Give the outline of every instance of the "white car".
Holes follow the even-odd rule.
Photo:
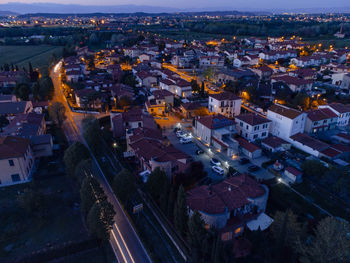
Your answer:
[[[212,170],[217,173],[221,175],[224,175],[224,169],[220,168],[222,167],[216,166],[212,166]]]
[[[191,143],[192,142],[192,138],[188,137],[184,137],[180,139],[180,143],[183,144]]]
[[[214,158],[213,157],[210,161],[211,164],[215,166],[220,166],[221,164],[221,163],[218,159]]]
[[[176,136],[179,138],[181,138],[186,135],[185,133],[180,130],[181,131],[177,131],[176,134]]]

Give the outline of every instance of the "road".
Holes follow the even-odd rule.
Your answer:
[[[110,234],[110,243],[119,263],[148,263],[152,262],[124,211],[104,175],[95,157],[90,151],[94,164],[95,175],[103,188],[116,213],[114,219],[115,223]],[[63,125],[63,129],[70,144],[76,141],[79,141],[83,143],[89,148],[81,134],[81,121],[84,116],[83,114],[73,113],[70,109],[61,89],[61,84],[59,75],[61,63],[58,63],[51,72],[51,77],[55,88],[55,92],[53,101],[57,101],[62,103],[65,106],[67,118]]]

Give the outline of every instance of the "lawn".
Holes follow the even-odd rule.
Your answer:
[[[62,47],[43,45],[38,45],[34,46],[0,46],[0,65],[7,63],[16,65],[20,68],[24,66],[27,68],[30,61],[34,68],[39,68],[48,67],[52,54],[55,53],[57,57],[60,57],[62,53]]]
[[[46,177],[42,176],[30,183],[8,187],[0,188],[0,220],[2,227],[0,238],[0,258],[10,261],[14,258],[21,257],[49,246],[55,246],[70,241],[78,241],[87,238],[87,233],[82,222],[79,209],[74,209],[74,204],[79,202],[79,193],[73,190],[70,180],[63,173],[57,173],[57,167],[51,164],[51,168],[40,166],[41,170],[45,168]],[[19,204],[18,198],[24,189],[30,187],[35,191],[40,191],[44,194],[45,208],[44,218],[28,212]]]

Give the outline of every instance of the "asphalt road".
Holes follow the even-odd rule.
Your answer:
[[[110,234],[110,243],[114,251],[119,263],[148,263],[152,262],[130,222],[119,202],[115,196],[98,163],[94,156],[92,155],[95,165],[94,170],[98,180],[103,188],[109,200],[114,207],[116,214],[114,218],[115,223]],[[55,95],[53,101],[59,101],[65,106],[67,118],[63,125],[63,129],[66,135],[68,142],[72,143],[76,141],[80,141],[86,145],[85,141],[81,134],[80,128],[80,123],[76,123],[76,120],[80,120],[83,118],[83,114],[79,114],[71,112],[66,100],[61,89],[61,85],[59,77],[60,68],[60,64],[57,64],[52,71],[51,75],[55,89]]]

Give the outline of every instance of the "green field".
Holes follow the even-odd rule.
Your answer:
[[[52,54],[55,53],[57,57],[60,57],[62,52],[62,47],[43,45],[38,45],[34,46],[0,46],[0,65],[7,63],[16,65],[21,68],[22,66],[28,67],[28,63],[31,62],[34,68],[43,68],[48,67]]]

